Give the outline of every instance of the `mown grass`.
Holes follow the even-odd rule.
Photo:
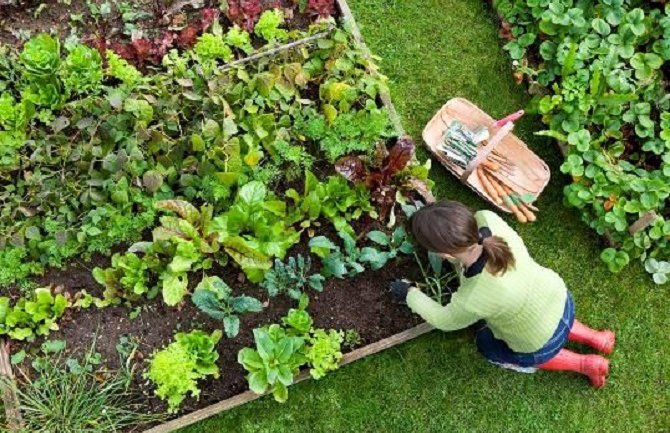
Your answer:
[[[291,388],[289,402],[281,406],[268,397],[188,428],[183,433],[210,432],[553,432],[670,431],[670,364],[668,360],[670,317],[666,303],[668,289],[655,286],[637,263],[617,275],[610,274],[597,257],[603,242],[581,222],[577,211],[562,206],[562,189],[567,179],[559,173],[560,157],[555,144],[532,135],[541,125],[538,118],[528,117],[519,123],[517,133],[552,167],[552,180],[539,202],[539,222],[517,227],[536,259],[561,273],[575,295],[578,317],[593,326],[614,328],[618,333],[618,345],[613,355],[611,379],[603,391],[595,391],[576,375],[548,372],[526,375],[495,369],[478,356],[467,332],[435,333],[347,366],[320,381],[308,381]],[[467,97],[497,118],[517,110],[528,101],[524,89],[513,82],[509,62],[498,39],[495,18],[482,0],[349,0],[370,50],[382,57],[382,70],[390,77],[392,97],[408,131],[420,142],[420,131],[442,103],[455,96]],[[458,199],[478,209],[487,205],[443,170],[436,166],[433,172],[438,197]]]

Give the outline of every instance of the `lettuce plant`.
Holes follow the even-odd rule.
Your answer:
[[[58,330],[57,320],[62,316],[70,304],[67,298],[59,293],[54,295],[49,288],[37,288],[30,298],[21,298],[12,306],[8,297],[0,297],[0,335],[8,335],[10,339],[32,341],[35,337],[48,335],[50,331]]]
[[[249,312],[260,312],[263,308],[262,304],[258,299],[248,296],[232,296],[232,290],[226,283],[216,276],[203,278],[196,288],[191,298],[194,304],[202,311],[209,316],[215,319],[223,322],[225,332],[228,338],[236,337],[239,332],[240,321],[238,315]]]
[[[133,86],[139,82],[142,78],[142,74],[137,69],[111,50],[107,50],[106,55],[108,66],[106,73],[110,76],[119,80],[124,84],[128,86]]]
[[[61,69],[61,76],[66,90],[72,94],[86,94],[90,93],[94,94],[99,91],[103,77],[102,59],[98,51],[85,45],[77,44],[68,54],[63,63]]]
[[[230,27],[225,37],[225,42],[230,46],[238,49],[242,51],[247,54],[251,54],[254,50],[251,44],[251,38],[248,32],[242,29],[238,25],[234,25]]]
[[[308,336],[313,324],[313,320],[307,310],[309,299],[306,294],[302,294],[299,300],[299,304],[297,308],[293,308],[289,310],[286,316],[281,319],[289,334],[304,337]]]
[[[202,61],[220,60],[227,61],[232,60],[233,56],[231,49],[225,42],[222,36],[209,33],[205,33],[199,37],[194,47],[194,51],[198,59]]]
[[[157,289],[151,284],[151,271],[155,269],[158,264],[154,257],[148,256],[142,258],[132,252],[128,252],[122,255],[117,253],[112,256],[111,267],[104,269],[97,267],[93,269],[92,274],[96,281],[106,288],[104,296],[108,300],[120,298],[136,301],[145,295],[150,299],[156,296]]]
[[[305,341],[302,337],[289,336],[282,327],[276,324],[272,324],[267,328],[260,328],[253,331],[256,348],[243,348],[238,354],[238,362],[248,371],[247,380],[252,391],[258,394],[262,394],[268,391],[272,393],[276,401],[281,403],[286,401],[288,397],[288,386],[292,384],[301,366],[306,363],[306,359],[302,351]]]
[[[30,81],[35,80],[50,80],[56,76],[61,61],[60,54],[60,45],[59,41],[46,33],[42,33],[30,39],[24,46],[19,58],[24,70],[24,77]]]
[[[302,294],[298,308],[291,309],[282,320],[283,326],[276,324],[254,330],[254,337],[256,348],[243,348],[238,354],[238,361],[248,372],[247,379],[251,390],[256,393],[272,392],[276,401],[285,402],[288,397],[288,386],[292,384],[301,367],[308,366],[313,377],[317,379],[323,377],[327,372],[337,369],[342,358],[341,346],[344,336],[341,331],[317,329],[313,328],[313,320],[307,311],[308,297]]]
[[[277,9],[273,10],[268,10],[262,13],[254,28],[254,33],[269,42],[282,42],[288,40],[288,31],[279,27],[284,23],[284,18],[283,14],[280,10]]]
[[[198,381],[208,376],[219,377],[219,370],[216,364],[219,355],[215,348],[222,335],[218,329],[209,335],[199,330],[195,330],[188,333],[179,333],[175,335],[175,341],[171,343],[165,348],[153,354],[150,361],[149,368],[144,376],[155,384],[156,388],[155,392],[158,397],[167,401],[169,413],[175,413],[188,394],[197,398],[200,393],[198,386]]]
[[[338,369],[342,358],[341,347],[344,337],[344,332],[332,329],[329,331],[322,329],[315,329],[308,339],[308,349],[306,352],[306,357],[311,367],[309,372],[314,379],[320,379],[329,372]]]

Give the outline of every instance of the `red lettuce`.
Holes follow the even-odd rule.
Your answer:
[[[395,196],[399,186],[395,181],[394,177],[404,169],[412,158],[415,151],[415,144],[411,138],[406,136],[398,139],[395,145],[391,148],[381,164],[377,167],[366,168],[365,162],[359,156],[349,156],[341,158],[336,164],[336,171],[349,180],[355,182],[363,182],[371,192],[371,198],[380,211],[380,219],[384,220],[395,203]]]
[[[334,14],[335,10],[334,0],[308,0],[307,7],[307,11],[314,14],[317,14],[321,17],[326,17],[330,16]]]
[[[263,6],[260,0],[229,0],[228,5],[227,16],[233,23],[237,24],[245,29],[249,32],[253,32],[254,27],[263,10]]]

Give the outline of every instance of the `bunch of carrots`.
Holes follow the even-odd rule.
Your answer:
[[[507,185],[500,181],[496,173],[501,171],[500,164],[487,158],[482,164],[477,167],[477,175],[484,189],[496,204],[506,206],[515,216],[519,222],[523,223],[536,221],[536,217],[534,213],[539,210],[530,203],[525,202],[520,194],[514,191]]]

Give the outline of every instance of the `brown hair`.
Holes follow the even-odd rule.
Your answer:
[[[460,253],[479,242],[479,229],[474,215],[471,210],[461,203],[454,201],[441,201],[426,206],[418,210],[411,218],[410,222],[414,236],[418,243],[429,251],[448,254]],[[506,241],[497,235],[483,238],[482,245],[487,258],[487,270],[494,275],[503,274],[515,264],[515,259]]]

